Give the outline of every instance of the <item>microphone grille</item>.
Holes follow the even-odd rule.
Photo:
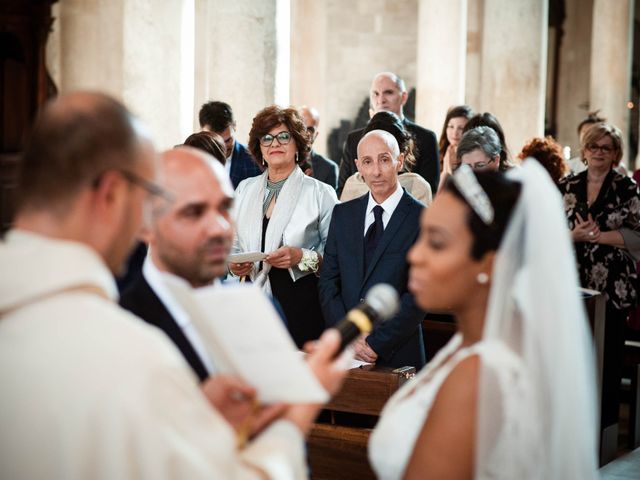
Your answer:
[[[380,315],[381,319],[385,320],[391,318],[398,310],[399,306],[398,293],[393,287],[388,284],[381,283],[373,286],[366,294],[365,301],[368,305]]]

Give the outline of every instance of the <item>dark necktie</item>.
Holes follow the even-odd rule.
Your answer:
[[[364,238],[365,262],[364,266],[366,271],[376,249],[384,230],[384,227],[382,219],[383,209],[380,205],[376,205],[373,209],[374,217],[374,221],[370,226],[367,231]]]

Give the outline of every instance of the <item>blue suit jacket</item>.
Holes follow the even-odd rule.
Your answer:
[[[260,175],[262,172],[251,156],[247,148],[237,141],[235,143],[231,161],[230,178],[234,188],[235,189],[240,182],[244,179]]]
[[[407,289],[408,271],[407,252],[416,240],[419,232],[419,219],[423,205],[405,192],[390,219],[366,272],[364,270],[364,223],[369,194],[335,206],[329,230],[319,284],[320,301],[327,326],[333,326],[343,318],[348,310],[358,305],[372,286],[379,283],[388,283],[398,291],[401,303],[399,312],[395,317],[376,326],[367,339],[368,344],[379,356],[377,364],[395,367],[410,365],[420,369],[425,362],[421,323],[425,313],[417,307],[413,296]]]

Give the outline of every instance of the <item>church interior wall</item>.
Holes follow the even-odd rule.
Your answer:
[[[103,90],[123,100],[148,123],[162,149],[181,142],[197,125],[197,110],[206,99],[221,99],[233,105],[238,123],[238,138],[245,143],[254,114],[265,105],[278,101],[314,105],[321,113],[321,130],[315,149],[326,154],[329,132],[354,120],[367,98],[371,76],[382,70],[394,71],[404,78],[410,90],[419,84],[418,49],[419,28],[435,28],[439,19],[419,15],[422,0],[327,0],[322,2],[306,0],[169,0],[165,2],[124,0],[62,0],[53,5],[54,22],[47,49],[48,69],[60,93],[82,88]],[[467,0],[465,66],[462,70],[464,101],[479,111],[493,111],[502,122],[514,155],[526,139],[544,132],[545,100],[548,96],[546,19],[548,2],[492,0]],[[565,19],[561,30],[553,31],[549,41],[561,34],[557,73],[556,138],[574,153],[578,150],[576,124],[590,110],[600,108],[602,113],[628,133],[634,111],[629,111],[633,21],[635,0],[621,0],[626,9],[612,9],[599,0],[564,0]],[[290,42],[285,45],[277,37],[290,17]],[[599,73],[593,48],[610,56]],[[430,93],[418,92],[419,111],[428,101]],[[277,90],[283,74],[288,75],[287,93]],[[439,133],[441,126],[434,120],[425,126]],[[627,29],[624,35],[619,32],[624,23]],[[449,38],[443,33],[443,45]]]

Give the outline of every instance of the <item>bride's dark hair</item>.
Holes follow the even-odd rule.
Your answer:
[[[467,217],[467,224],[474,239],[470,254],[476,260],[480,260],[487,252],[497,250],[499,246],[520,193],[521,187],[520,183],[507,178],[505,174],[500,172],[480,171],[473,172],[478,182],[487,195],[494,209],[494,221],[489,225],[485,224],[464,198],[451,178],[448,179],[444,186],[444,190],[452,193],[470,207]]]

